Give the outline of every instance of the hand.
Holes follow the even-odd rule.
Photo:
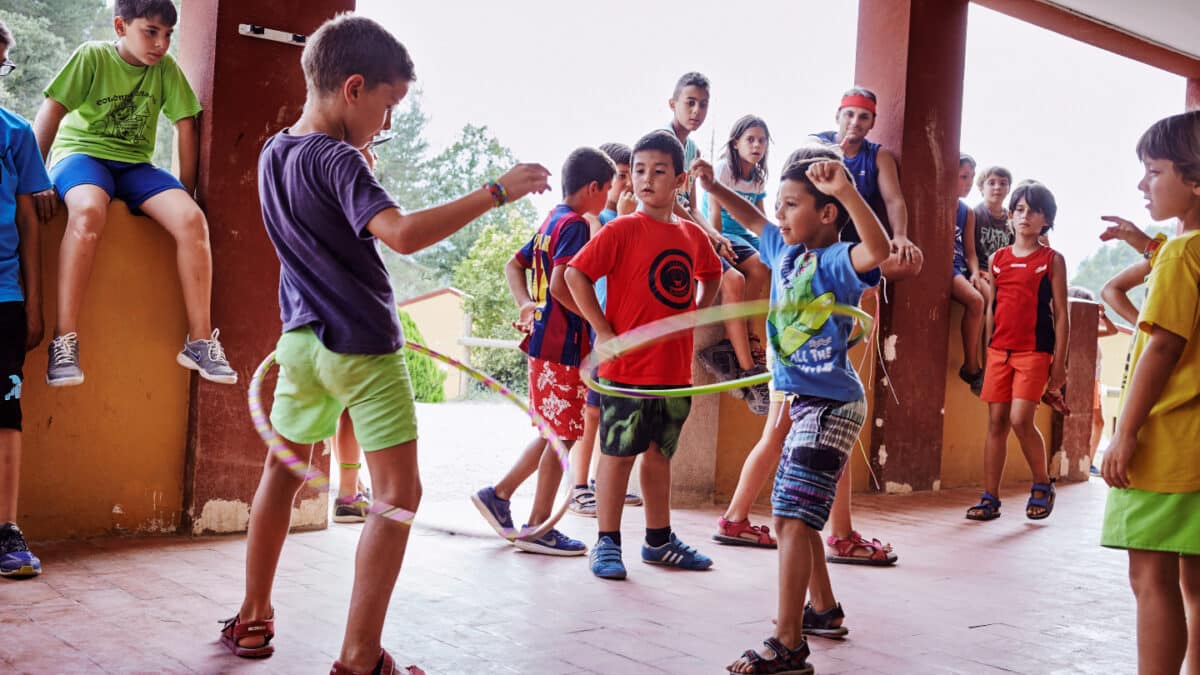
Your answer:
[[[915,260],[917,247],[905,236],[896,236],[890,241],[891,250],[894,254],[898,254],[903,262],[907,264],[912,264]]]
[[[1130,462],[1136,448],[1136,438],[1123,433],[1117,433],[1110,442],[1106,449],[1101,468],[1101,474],[1107,485],[1114,488],[1129,488],[1129,482],[1127,471]]]
[[[697,158],[693,162],[690,169],[691,174],[705,191],[710,191],[714,180],[714,173],[712,165],[705,160]]]
[[[834,160],[827,160],[814,163],[808,168],[806,174],[820,192],[833,196],[844,194],[846,189],[855,189],[848,177],[845,167],[841,162]]]
[[[607,331],[596,330],[596,335],[593,344],[593,350],[599,355],[602,360],[614,357],[618,355],[619,351],[612,342],[617,337],[614,333]]]
[[[627,190],[621,194],[618,200],[616,210],[619,216],[623,216],[631,214],[635,212],[638,205],[638,201],[631,190]]]
[[[582,213],[581,218],[589,225],[589,232],[593,234],[599,230],[602,226],[602,223],[597,215],[592,213]]]
[[[530,301],[525,303],[520,307],[518,320],[512,323],[513,327],[524,334],[528,334],[532,333],[533,326],[537,305],[535,302]]]
[[[548,180],[550,173],[546,168],[539,164],[533,163],[522,163],[515,166],[497,180],[504,188],[507,193],[509,202],[515,201],[532,192],[541,193],[551,190]]]
[[[52,219],[56,212],[59,200],[56,191],[52,188],[33,194],[37,213],[40,221],[44,223]]]
[[[1067,376],[1065,368],[1056,364],[1051,367],[1049,379],[1046,387],[1047,391],[1061,393],[1066,381]]]
[[[41,342],[44,336],[44,328],[43,317],[40,309],[34,309],[26,306],[26,337],[25,350],[28,352],[36,348]]]
[[[1101,220],[1111,223],[1100,236],[1101,241],[1120,240],[1126,242],[1139,253],[1143,253],[1152,238],[1140,229],[1130,221],[1116,216],[1102,216]]]
[[[736,258],[731,241],[715,230],[709,233],[712,244],[718,255],[727,260],[731,263],[735,263]]]

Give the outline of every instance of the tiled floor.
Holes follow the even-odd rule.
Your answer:
[[[901,558],[892,570],[834,565],[833,579],[852,632],[846,641],[811,640],[817,673],[1134,673],[1133,601],[1125,577],[1125,555],[1096,545],[1105,489],[1097,482],[1062,487],[1054,516],[1038,525],[1022,518],[1023,494],[1005,493],[1005,516],[991,523],[970,523],[961,517],[974,492],[862,497],[856,500],[856,526],[866,534],[892,540]],[[682,538],[715,557],[714,569],[705,573],[677,572],[631,562],[627,582],[606,582],[591,577],[585,558],[557,559],[521,553],[494,538],[466,500],[431,488],[394,598],[383,641],[402,664],[415,663],[434,673],[722,673],[727,663],[770,633],[775,604],[776,555],[770,551],[723,547],[707,542],[717,511],[680,511],[673,520]],[[325,531],[293,535],[285,548],[274,600],[277,613],[277,654],[261,663],[235,659],[216,643],[218,619],[234,614],[241,598],[243,537],[116,539],[38,545],[47,572],[37,579],[0,584],[0,672],[247,672],[326,673],[339,648],[351,581],[349,564],[360,527],[337,525]],[[626,560],[636,562],[640,508],[626,511]],[[562,528],[591,543],[595,522],[568,515]],[[457,536],[430,528],[430,524],[454,525]]]

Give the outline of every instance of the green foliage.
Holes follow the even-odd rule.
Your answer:
[[[516,309],[509,291],[504,273],[504,266],[515,252],[527,242],[533,231],[530,222],[518,211],[506,207],[493,212],[500,217],[483,227],[467,255],[456,267],[454,273],[454,286],[470,295],[465,307],[472,317],[474,336],[478,337],[517,340],[523,336],[511,325],[516,318]],[[472,365],[518,392],[527,392],[527,371],[525,355],[517,350],[498,348],[471,348]]]
[[[1083,287],[1093,292],[1099,300],[1102,287],[1107,281],[1129,266],[1142,260],[1141,256],[1124,242],[1110,242],[1100,247],[1095,253],[1081,261],[1074,276],[1070,281],[1070,285]],[[1132,290],[1129,295],[1130,299],[1135,305],[1140,307],[1144,301],[1147,288],[1143,285]],[[1166,227],[1152,227],[1147,230],[1151,237],[1160,232],[1172,234],[1171,229]],[[1109,315],[1114,321],[1121,322],[1120,318],[1110,310]]]
[[[0,105],[32,121],[44,98],[42,91],[70,54],[75,45],[69,45],[51,30],[51,21],[46,16],[6,13],[0,17],[12,32],[16,43],[10,51],[10,60],[17,64],[17,68],[10,74],[0,79]]]
[[[405,349],[404,353],[414,391],[414,398],[420,402],[435,403],[444,401],[444,382],[447,375],[431,357]],[[424,339],[417,325],[407,313],[400,309],[399,316],[405,338],[424,345]]]

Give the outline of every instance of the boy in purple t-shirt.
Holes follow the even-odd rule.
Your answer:
[[[281,264],[279,295],[283,330],[276,352],[280,370],[270,421],[299,459],[309,461],[313,443],[334,435],[339,415],[347,408],[369,466],[377,500],[402,509],[415,510],[422,495],[416,459],[416,424],[411,386],[402,353],[403,339],[387,273],[376,247],[376,239],[402,253],[412,253],[445,238],[491,208],[534,191],[548,190],[548,171],[536,164],[519,164],[496,181],[447,204],[405,215],[378,184],[360,151],[379,132],[390,127],[391,110],[403,99],[415,74],[406,49],[379,24],[363,17],[342,15],[323,24],[306,42],[302,57],[308,95],[301,117],[293,126],[268,139],[260,155],[259,180],[263,219]],[[304,481],[270,453],[251,508],[247,547],[245,596],[237,615],[225,622],[220,640],[238,657],[269,657],[274,631],[271,589],[283,542],[288,532],[293,499]],[[377,515],[367,518],[358,548],[349,616],[341,652],[332,673],[397,672],[390,656],[381,647],[382,622],[405,553],[409,526]]]
[[[589,225],[584,215],[595,215],[605,206],[616,169],[612,160],[600,150],[584,147],[571,152],[562,169],[564,201],[553,209],[533,237],[507,262],[505,272],[509,287],[519,309],[518,328],[528,333],[520,348],[528,354],[529,404],[568,447],[587,434],[584,408],[588,390],[579,373],[579,365],[590,349],[590,330],[566,288],[564,278],[566,265],[589,240]],[[553,446],[540,434],[529,443],[515,464],[497,485],[483,488],[470,497],[482,516],[502,537],[511,538],[515,531],[510,511],[510,495],[537,470],[537,489],[527,526],[537,526],[550,519],[555,491],[562,478],[562,468]],[[553,528],[537,538],[512,538],[513,546],[529,552],[563,556],[585,555],[587,546]],[[533,270],[533,291],[531,295],[528,273]]]

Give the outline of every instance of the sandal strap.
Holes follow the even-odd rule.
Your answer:
[[[810,602],[805,605],[803,620],[803,624],[805,628],[811,628],[824,629],[831,628],[834,621],[845,619],[845,613],[840,603],[836,603],[833,607],[823,612],[817,612]]]
[[[776,654],[776,662],[781,666],[793,666],[805,663],[809,653],[807,641],[802,638],[801,643],[794,649],[790,649],[785,646],[775,637],[769,637],[762,642],[765,646]]]
[[[240,620],[240,614],[218,622],[223,624],[222,632],[228,634],[235,644],[248,637],[262,637],[264,641],[263,647],[271,642],[274,636],[274,628],[273,615],[269,619],[244,622]]]

